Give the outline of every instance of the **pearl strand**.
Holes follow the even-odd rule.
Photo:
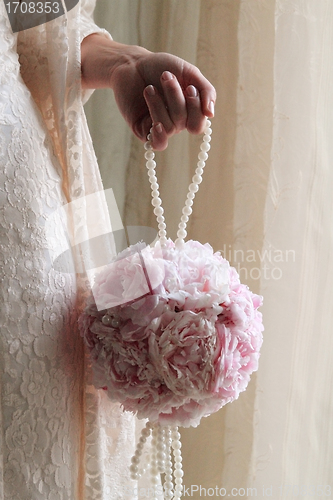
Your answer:
[[[178,427],[172,427],[172,445],[174,461],[174,470],[173,472],[175,480],[174,500],[180,500],[182,495],[183,485],[183,479],[184,474],[182,468],[182,462],[180,434],[178,431]]]
[[[192,207],[195,196],[199,189],[199,185],[202,181],[202,174],[208,158],[208,152],[210,149],[210,144],[212,131],[211,126],[211,121],[207,119],[204,131],[203,141],[200,146],[200,150],[198,157],[197,167],[194,175],[192,178],[192,182],[189,186],[186,200],[182,212],[181,220],[178,226],[177,237],[175,244],[179,249],[184,244],[184,240],[187,235],[186,227],[190,216],[192,213]]]
[[[142,429],[139,441],[137,445],[135,453],[131,458],[130,475],[131,479],[138,480],[145,473],[145,469],[139,467],[141,460],[144,446],[150,434],[152,434],[150,463],[148,465],[150,468],[151,481],[154,493],[159,490],[157,489],[161,479],[161,474],[164,474],[164,480],[163,487],[165,500],[180,500],[183,488],[183,476],[180,434],[177,427],[161,427],[158,423],[154,424],[147,422],[146,426]],[[173,462],[171,455],[171,449],[173,454]],[[155,496],[152,500],[158,500]]]
[[[150,131],[147,137],[147,141],[144,146],[146,153],[145,151],[146,166],[151,187],[152,196],[152,200],[151,202],[155,209],[153,210],[157,220],[159,232],[158,233],[160,242],[162,246],[165,246],[167,242],[167,237],[165,219],[163,215],[164,211],[162,207],[162,201],[159,195],[159,185],[157,181],[156,172],[156,163],[154,160],[155,154],[152,148],[151,141],[152,136]]]
[[[167,427],[165,431],[166,454],[165,471],[164,483],[163,485],[165,496],[165,500],[171,500],[173,496],[173,489],[174,487],[173,483],[172,466],[171,449],[172,443],[172,432],[171,427]]]
[[[130,475],[131,479],[136,480],[140,479],[141,477],[146,471],[145,468],[139,469],[139,465],[141,461],[141,458],[144,446],[147,440],[151,433],[152,425],[150,422],[147,422],[146,426],[142,429],[138,444],[137,445],[135,453],[131,458]]]
[[[181,220],[178,226],[177,237],[175,244],[180,249],[187,235],[186,229],[188,220],[192,212],[192,207],[195,196],[199,189],[199,185],[202,181],[202,174],[208,158],[208,152],[210,149],[210,144],[212,131],[211,126],[211,121],[207,119],[203,139],[198,156],[197,168],[188,189],[187,197],[182,212]],[[152,194],[152,203],[157,221],[159,230],[158,234],[162,247],[166,245],[167,241],[166,224],[165,225],[164,211],[162,207],[162,201],[159,195],[159,187],[156,175],[156,170],[155,154],[152,149],[151,140],[152,136],[150,131],[147,137],[147,141],[144,146],[145,152],[146,165]]]

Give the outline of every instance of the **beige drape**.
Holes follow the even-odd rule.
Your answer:
[[[183,431],[183,448],[186,486],[197,485],[207,488],[223,488],[236,498],[290,498],[297,495],[320,498],[333,494],[333,429],[331,423],[333,408],[333,223],[333,4],[331,0],[107,0],[98,2],[95,19],[119,41],[140,44],[154,51],[170,51],[196,64],[215,86],[218,94],[211,153],[191,219],[189,236],[219,248],[239,271],[242,281],[264,296],[265,335],[259,370],[247,390],[238,400],[202,422],[199,428]],[[105,186],[114,189],[125,224],[154,226],[141,145],[130,133],[117,113],[111,91],[98,91],[88,103],[87,113]],[[199,140],[184,133],[173,138],[167,151],[158,155],[158,174],[170,237],[174,237],[188,183],[194,169]],[[194,493],[191,498],[203,498],[203,491]],[[212,498],[222,497],[216,489]]]

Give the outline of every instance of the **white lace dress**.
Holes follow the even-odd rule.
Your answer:
[[[82,1],[66,15],[45,25],[13,35],[1,0],[0,8],[0,297],[0,500],[104,500],[134,498],[135,483],[129,480],[127,469],[134,444],[134,420],[131,415],[122,413],[117,405],[112,405],[85,381],[88,373],[83,346],[76,325],[84,285],[76,279],[74,269],[76,256],[69,264],[72,268],[63,273],[54,269],[50,255],[56,250],[62,251],[69,232],[67,218],[55,217],[51,228],[47,218],[63,204],[102,188],[82,109],[79,56],[80,42],[85,35],[98,30],[89,19],[94,2]],[[80,220],[81,227],[71,232],[86,231],[85,221]]]

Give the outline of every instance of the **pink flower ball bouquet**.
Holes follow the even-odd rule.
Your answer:
[[[263,330],[262,315],[258,310],[263,298],[254,294],[244,285],[240,283],[238,273],[218,252],[214,253],[210,245],[189,240],[179,249],[170,239],[162,248],[159,240],[153,247],[137,244],[123,252],[97,276],[93,291],[87,306],[79,321],[82,333],[93,363],[96,387],[105,389],[111,400],[121,403],[124,409],[161,425],[196,427],[202,417],[212,414],[228,403],[238,398],[240,392],[246,389],[252,373],[257,370]]]

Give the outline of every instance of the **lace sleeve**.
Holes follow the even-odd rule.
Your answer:
[[[94,23],[93,18],[93,12],[96,4],[96,0],[82,0],[80,3],[81,7],[79,24],[80,30],[80,43],[87,36],[93,33],[98,33],[112,39],[111,35],[104,29],[100,28]],[[93,93],[95,91],[90,89],[88,90],[82,90],[82,101],[84,105]]]
[[[95,7],[96,1],[94,0],[82,0],[80,4],[81,5],[80,18],[80,41],[82,42],[83,39],[90,34],[95,33],[99,33],[109,38],[112,38],[110,34],[104,29],[100,28],[94,23],[93,18],[93,12]]]

